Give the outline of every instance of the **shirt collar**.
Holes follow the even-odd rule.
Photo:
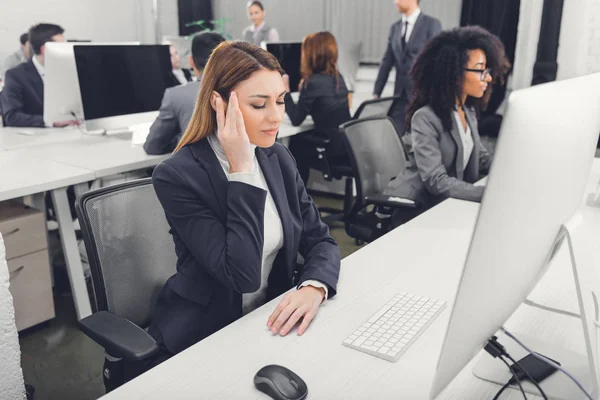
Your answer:
[[[422,9],[418,8],[408,17],[406,17],[403,13],[402,20],[403,24],[404,22],[408,21],[409,25],[414,25],[417,19],[421,13],[421,10]]]
[[[261,30],[265,25],[265,21],[264,21],[257,27],[253,25],[252,24],[253,28],[253,31],[256,32]]]
[[[45,73],[45,67],[39,61],[36,55],[35,54],[32,58],[32,61],[38,73],[43,80]]]

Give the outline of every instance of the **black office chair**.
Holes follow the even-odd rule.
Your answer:
[[[345,179],[344,210],[325,207],[319,208],[319,212],[329,214],[321,219],[326,223],[330,224],[334,222],[343,220],[345,212],[351,203],[353,194],[352,185],[352,175],[353,171],[348,158],[346,146],[339,130],[339,126],[343,123],[351,119],[347,105],[345,103],[313,116],[315,126],[319,127],[319,131],[315,130],[301,133],[303,141],[310,143],[313,147],[314,156],[310,168],[321,172],[325,180],[329,181]]]
[[[158,349],[154,340],[145,330],[149,324],[157,296],[167,279],[176,272],[176,254],[163,209],[157,198],[150,178],[148,178],[91,191],[82,195],[77,204],[77,212],[89,260],[97,312],[78,321],[82,331],[105,349],[105,361],[103,370],[105,389],[108,393],[125,382],[125,362],[138,362],[154,354]]]
[[[390,180],[395,177],[407,166],[408,160],[407,154],[393,121],[388,117],[377,117],[350,121],[341,126],[342,135],[347,144],[356,184],[357,195],[345,219],[345,228],[348,235],[354,238],[358,242],[371,242],[391,230],[391,214],[396,209],[406,210],[407,220],[415,216],[418,211],[418,203],[413,200],[384,195],[383,191]]]
[[[364,101],[359,107],[352,118],[354,120],[367,118],[380,117],[386,117],[388,114],[392,106],[394,101],[400,98],[402,96],[392,96],[383,98],[368,100]]]

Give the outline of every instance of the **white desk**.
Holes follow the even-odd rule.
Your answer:
[[[308,385],[310,399],[427,399],[429,393],[458,281],[467,252],[479,205],[456,200],[448,200],[343,260],[337,296],[321,309],[317,318],[302,338],[293,333],[284,338],[272,336],[265,326],[268,317],[280,299],[275,300],[225,328],[103,398],[107,400],[128,399],[268,399],[254,388],[253,376],[262,366],[273,363],[286,366],[300,375]],[[440,298],[449,302],[447,309],[424,333],[396,363],[390,363],[340,345],[344,338],[397,293],[402,291]],[[516,332],[523,332],[583,352],[583,344],[580,323],[575,319],[521,306],[505,325]],[[558,304],[564,309],[576,304],[565,245],[552,267],[530,297],[551,306]],[[444,399],[475,399],[492,398],[499,387],[474,378],[469,365],[439,398]],[[600,209],[583,208],[584,216],[596,234],[600,231]],[[596,160],[589,188],[594,190],[600,176],[600,160]],[[503,398],[520,399],[520,393],[509,390]],[[596,264],[600,269],[600,259],[596,258]]]
[[[90,136],[84,134],[78,129],[74,127],[62,128],[30,128],[4,127],[0,129],[0,148],[7,150],[11,150],[53,144],[76,141]],[[33,134],[25,134],[20,132],[30,132]]]
[[[278,135],[278,139],[288,138],[289,137],[297,134],[301,132],[309,130],[314,128],[314,123],[311,116],[308,116],[302,124],[298,126],[293,126],[289,118],[286,114],[280,126]]]

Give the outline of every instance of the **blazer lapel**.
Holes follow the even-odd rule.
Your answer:
[[[480,138],[478,133],[476,117],[474,111],[468,108],[465,108],[465,115],[467,123],[470,128],[472,137],[474,143],[472,152],[468,163],[465,167],[465,175],[470,174],[469,178],[473,180],[477,180],[479,173],[479,148]]]
[[[421,32],[425,28],[423,20],[423,13],[422,13],[418,16],[408,41],[407,42],[405,47],[403,50],[404,53],[406,53],[411,44],[420,36]]]
[[[456,178],[463,181],[464,169],[465,168],[463,159],[464,155],[464,150],[462,140],[460,136],[461,134],[453,111],[451,111],[452,127],[451,131],[451,135],[455,141],[457,148],[456,171]]]
[[[283,248],[284,254],[291,255],[292,244],[293,240],[292,220],[289,210],[288,201],[285,189],[285,185],[281,171],[277,155],[269,150],[257,148],[256,153],[258,161],[268,186],[269,191],[277,208],[282,225],[284,239]],[[290,260],[286,260],[289,266]]]
[[[227,193],[228,181],[224,171],[219,162],[207,139],[204,139],[191,145],[190,146],[192,152],[197,160],[200,161],[203,166],[207,171],[209,179],[219,200],[218,202],[223,216],[227,216]]]
[[[43,104],[44,95],[43,92],[44,85],[43,81],[36,68],[31,60],[27,62],[27,66],[28,72],[32,80],[34,90],[38,97],[40,104]]]

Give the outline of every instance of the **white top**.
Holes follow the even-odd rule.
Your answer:
[[[42,64],[40,62],[37,57],[38,56],[35,56],[31,58],[34,65],[42,80],[43,81],[44,81],[45,73],[45,66]]]
[[[278,33],[275,28],[271,28],[269,32],[268,39],[269,42],[279,42],[279,37]],[[265,23],[265,21],[263,21],[259,26],[251,25],[250,28],[252,30],[254,39],[255,39],[258,32],[264,27]]]
[[[455,118],[457,125],[459,129],[461,139],[463,147],[463,168],[466,168],[467,165],[474,147],[474,143],[470,128],[467,122],[467,127],[465,131],[461,120],[459,115],[457,111],[452,111]]]
[[[182,85],[184,85],[188,83],[188,82],[182,69],[173,69],[172,72],[173,74],[180,83]]]
[[[230,173],[230,166],[226,155],[216,135],[209,135],[208,141],[227,177],[228,181],[242,182],[262,189],[267,191],[267,195],[264,213],[264,235],[263,252],[261,270],[261,285],[257,292],[243,294],[242,299],[242,306],[244,315],[265,304],[266,300],[266,293],[268,285],[268,278],[272,269],[273,263],[278,252],[283,247],[283,230],[279,214],[273,199],[270,193],[263,173],[254,154],[252,172],[246,172]],[[325,289],[326,294],[323,305],[327,297],[327,289],[325,285],[317,281],[309,280],[302,283],[300,287],[309,285]],[[252,145],[253,154],[256,146]]]
[[[408,22],[406,35],[405,39],[407,43],[409,40],[415,25],[417,19],[421,13],[421,9],[417,8],[411,15],[407,17],[404,13],[402,19],[402,35],[404,35],[405,22]]]

